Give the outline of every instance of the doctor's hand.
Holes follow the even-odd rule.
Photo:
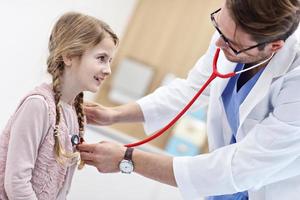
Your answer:
[[[97,168],[99,172],[106,173],[120,172],[119,171],[119,162],[123,159],[126,149],[127,148],[123,146],[112,142],[108,142],[104,141],[102,142],[93,144],[89,144],[85,143],[81,144],[77,147],[80,152],[81,158],[86,164],[91,165]]]
[[[85,102],[84,104],[84,108],[85,114],[87,118],[87,122],[90,124],[99,125],[110,125],[116,123],[125,122],[143,122],[144,120],[144,116],[142,111],[138,103],[134,102],[130,102],[130,103],[114,107],[107,107],[91,102]]]
[[[118,113],[114,108],[106,107],[96,103],[92,102],[84,102],[84,111],[87,119],[87,123],[97,125],[110,125],[114,123],[115,121],[115,117]]]

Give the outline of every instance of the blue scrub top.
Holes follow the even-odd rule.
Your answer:
[[[236,138],[237,130],[239,126],[239,108],[255,84],[262,73],[264,68],[263,68],[258,72],[250,79],[238,90],[237,87],[237,82],[240,76],[240,74],[237,75],[231,78],[230,79],[227,85],[222,94],[222,99],[224,106],[228,122],[230,127],[232,131],[232,137],[230,143],[230,144],[235,143],[236,143]],[[233,194],[216,196],[209,197],[209,200],[248,200],[248,194],[246,190],[245,192],[241,192]],[[239,71],[243,69],[245,64],[240,64],[240,63],[236,65],[235,71]]]

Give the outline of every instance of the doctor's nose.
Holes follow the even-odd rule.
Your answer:
[[[222,49],[227,49],[229,46],[228,45],[221,36],[216,40],[215,44],[216,46]]]

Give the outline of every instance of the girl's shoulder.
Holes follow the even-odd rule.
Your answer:
[[[22,108],[27,107],[28,110],[32,110],[32,114],[38,112],[47,112],[49,120],[49,123],[52,124],[55,122],[55,108],[56,108],[54,100],[53,92],[51,86],[51,85],[44,83],[35,88],[23,97],[23,98],[19,104],[18,109],[17,107],[17,112]]]
[[[19,109],[21,109],[23,107],[28,107],[34,112],[39,112],[41,111],[46,112],[44,111],[48,112],[49,108],[49,105],[46,100],[44,96],[38,94],[34,94],[26,97],[21,104]]]

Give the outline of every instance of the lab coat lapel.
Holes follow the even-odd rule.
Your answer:
[[[226,117],[226,115],[222,114],[224,111],[222,100],[220,97],[229,80],[229,78],[225,79],[217,77],[211,83],[210,105],[208,109],[208,116],[210,116],[208,119],[208,129],[211,133],[215,133],[213,134],[208,134],[209,146],[210,151],[211,151],[225,145],[225,142],[224,135],[228,134],[228,130],[223,127],[223,123],[225,119],[221,118],[224,116]],[[219,72],[224,73],[226,73],[234,71],[236,64],[231,62],[226,59],[222,51],[221,50],[220,55],[217,64]]]
[[[241,126],[249,113],[267,93],[269,90],[273,77],[273,76],[272,72],[266,68],[264,72],[261,75],[254,86],[249,93],[244,101],[240,106],[239,110],[240,120],[240,126]]]
[[[282,75],[286,73],[290,66],[296,54],[295,48],[297,48],[295,38],[294,36],[291,36],[286,42],[284,46],[270,61],[252,89],[240,107],[240,127],[250,112],[260,101],[268,92],[270,88],[273,79]]]

